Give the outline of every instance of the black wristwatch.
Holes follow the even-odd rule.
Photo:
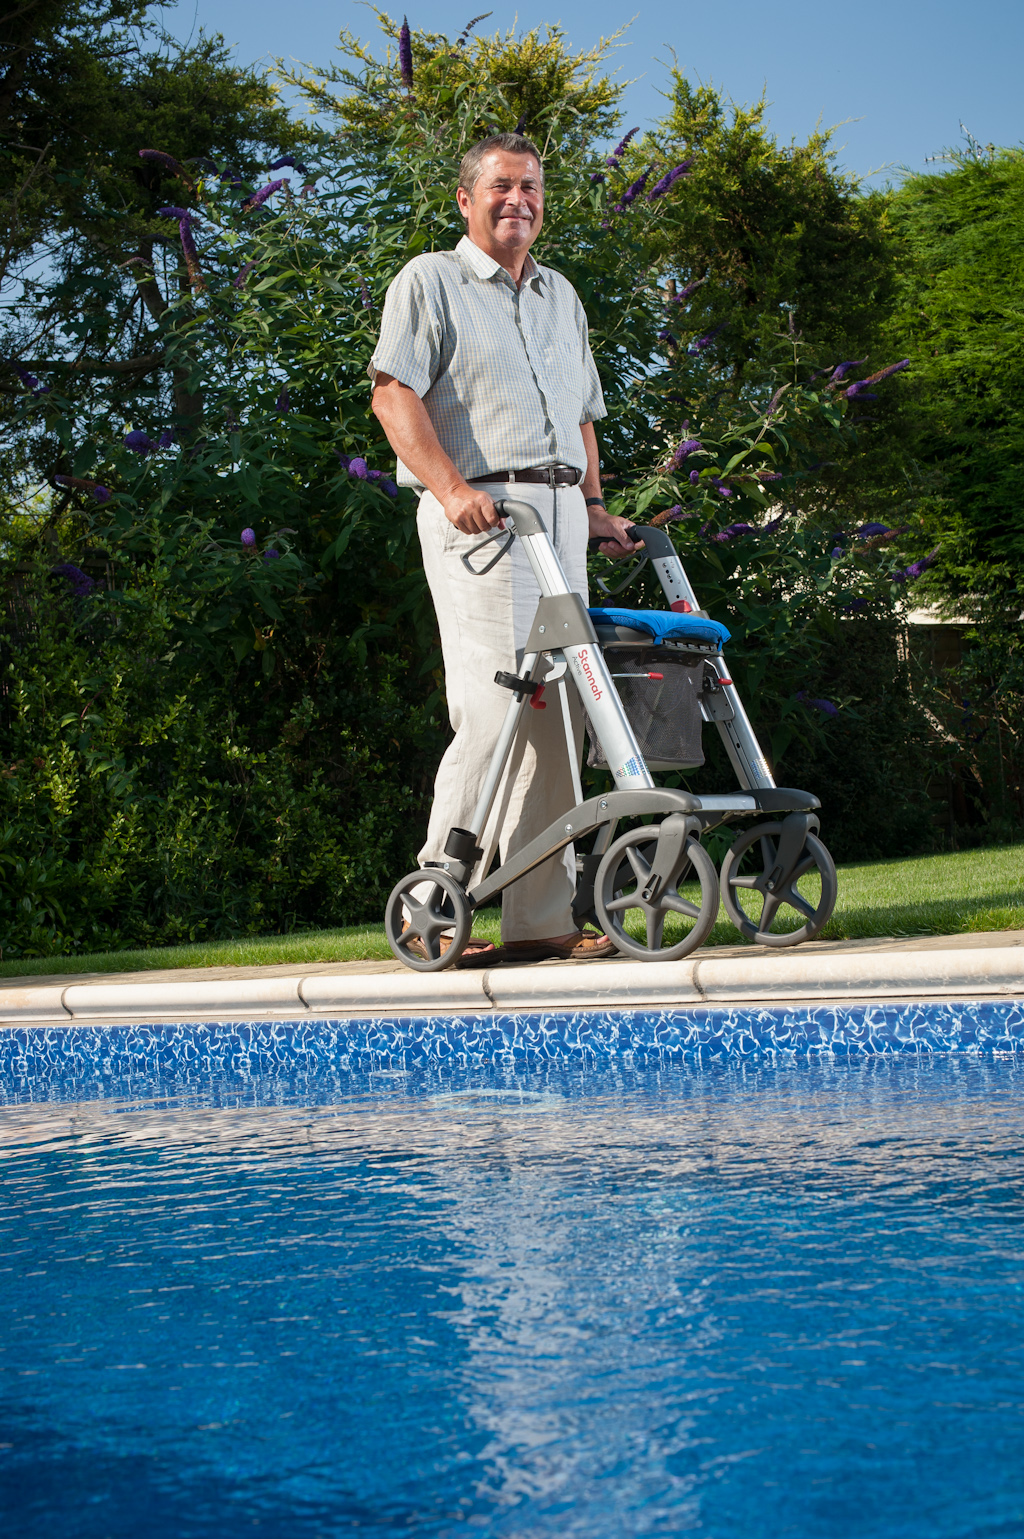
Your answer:
[[[604,499],[600,497],[585,498],[586,507],[590,507],[596,505],[606,508],[606,505]]]

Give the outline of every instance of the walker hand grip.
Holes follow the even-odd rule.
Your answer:
[[[600,553],[600,549],[601,545],[607,542],[610,536],[600,536],[588,539],[588,552],[593,554]],[[630,525],[627,530],[628,537],[633,538],[643,532],[640,526]]]

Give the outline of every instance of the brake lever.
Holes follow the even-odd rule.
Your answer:
[[[634,566],[617,586],[611,587],[603,579],[597,578],[595,584],[606,597],[613,597],[623,592],[627,587],[631,585],[648,563],[649,558],[646,554],[642,554]]]
[[[508,552],[515,537],[515,530],[498,527],[488,534],[477,544],[459,558],[466,569],[471,575],[477,576],[486,575]],[[507,536],[505,543],[485,566],[479,569],[474,568],[469,561],[471,557],[502,536]]]

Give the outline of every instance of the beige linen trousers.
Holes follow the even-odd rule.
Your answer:
[[[417,523],[423,558],[440,630],[449,716],[455,736],[440,763],[426,840],[419,861],[444,861],[444,846],[451,827],[468,827],[511,698],[510,691],[494,683],[495,671],[518,672],[540,594],[520,541],[486,576],[472,576],[459,559],[484,537],[462,533],[450,523],[437,499],[427,491],[420,499]],[[573,805],[573,788],[561,709],[554,689],[546,709],[525,708],[523,725],[482,841],[488,847],[500,819],[498,846],[503,862]],[[505,889],[502,910],[502,941],[543,939],[567,934],[576,929],[570,912],[575,886],[575,857],[572,845]],[[512,498],[530,503],[542,516],[572,588],[587,602],[586,550],[589,519],[580,487],[549,488],[544,485],[489,483],[482,488],[495,500]],[[569,685],[577,765],[582,747],[582,707],[575,689]],[[474,566],[483,566],[498,547],[494,544],[474,558]]]

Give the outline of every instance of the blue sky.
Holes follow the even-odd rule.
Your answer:
[[[670,53],[691,77],[713,81],[737,102],[752,102],[766,89],[771,127],[781,140],[805,139],[818,122],[840,125],[834,138],[843,167],[877,182],[896,179],[901,166],[923,171],[926,158],[962,141],[960,120],[981,144],[1018,145],[1024,137],[1024,89],[1020,84],[1024,51],[1024,7],[1019,0],[975,0],[969,7],[947,0],[869,0],[830,6],[815,0],[734,0],[714,7],[665,5],[654,0],[631,0],[624,8],[604,0],[572,0],[556,5],[529,0],[515,9],[497,10],[482,29],[517,25],[521,31],[557,20],[575,47],[591,46],[633,19],[611,64],[628,86],[624,100],[626,126],[649,123],[660,113]],[[373,13],[353,0],[291,0],[181,0],[164,14],[169,30],[183,38],[195,25],[223,33],[241,63],[267,62],[275,55],[319,63],[331,60],[340,27],[348,27],[368,43],[377,35]],[[408,0],[410,24],[456,36],[477,9],[474,0]]]

